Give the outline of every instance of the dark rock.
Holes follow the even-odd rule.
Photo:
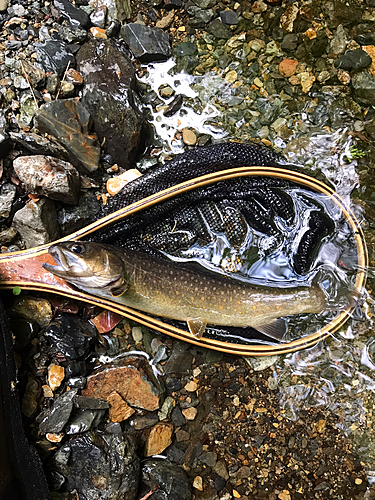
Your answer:
[[[14,228],[10,227],[10,228],[3,229],[0,233],[0,245],[8,245],[14,242],[18,235],[18,233]]]
[[[197,53],[197,48],[195,44],[191,42],[182,42],[180,43],[174,47],[174,52],[176,56],[180,57],[189,56],[193,55]]]
[[[173,424],[175,427],[179,427],[183,426],[186,422],[186,420],[184,416],[181,411],[181,409],[177,406],[175,406],[172,411],[171,415],[171,419]]]
[[[153,493],[153,500],[191,500],[192,495],[188,478],[186,474],[182,468],[167,461],[162,459],[150,459],[143,462],[142,467],[142,481],[140,491],[141,496],[149,492],[153,488],[157,486],[160,488]]]
[[[136,416],[130,419],[130,424],[134,429],[139,430],[140,430],[151,427],[158,423],[159,420],[156,412],[152,412],[152,413],[149,412],[144,415],[142,416],[143,415]]]
[[[56,94],[57,91],[60,85],[60,79],[57,74],[52,73],[54,74],[48,74],[47,79],[46,90],[51,94]]]
[[[189,374],[191,370],[192,365],[193,355],[188,350],[184,349],[175,348],[172,353],[170,357],[164,367],[165,374],[169,374],[180,375]]]
[[[35,155],[33,156],[22,156],[15,159],[13,163],[13,167],[18,177],[25,185],[27,192],[44,196],[70,204],[77,204],[80,187],[80,178],[77,170],[69,163],[50,156],[45,156]]]
[[[35,202],[30,200],[23,208],[15,213],[13,220],[13,226],[19,233],[27,248],[30,248],[48,243],[58,239],[60,235],[58,226],[56,220],[56,214],[54,202],[47,198],[42,198]]]
[[[5,129],[0,127],[0,158],[4,158],[9,152],[11,148],[11,142],[9,138],[9,136],[6,132]]]
[[[72,439],[59,450],[52,459],[51,467],[66,478],[66,486],[69,491],[76,490],[80,500],[131,500],[135,500],[137,493],[140,470],[139,460],[135,453],[134,446],[125,434],[111,434],[99,431],[91,431],[83,436]]]
[[[326,51],[328,43],[328,39],[325,33],[321,35],[319,31],[317,37],[313,42],[311,46],[311,54],[316,58],[318,58],[322,56]]]
[[[239,23],[239,19],[237,14],[236,13],[236,12],[229,10],[225,10],[227,11],[221,11],[220,14],[220,18],[223,23],[229,25],[236,25]]]
[[[348,50],[342,55],[335,60],[334,66],[339,69],[342,69],[348,71],[352,71],[361,70],[366,68],[371,65],[372,61],[371,57],[364,51],[360,49],[355,50]]]
[[[62,431],[65,425],[69,419],[73,408],[73,398],[77,393],[77,389],[72,389],[55,400],[51,408],[43,413],[43,417],[39,425],[39,429],[42,434],[51,433],[58,433]]]
[[[181,107],[183,103],[183,96],[179,93],[173,100],[164,111],[163,115],[167,117],[173,116]]]
[[[132,164],[138,151],[143,123],[143,115],[138,104],[138,97],[134,90],[135,73],[130,59],[111,41],[100,41],[93,39],[82,47],[77,56],[78,67],[84,79],[81,102],[89,111],[94,121],[94,128],[102,144],[105,139],[103,147],[104,151],[108,152],[116,163],[125,168]]]
[[[100,148],[96,146],[96,139],[93,135],[89,133],[90,115],[86,108],[78,101],[74,99],[67,99],[63,100],[56,100],[43,105],[37,111],[34,118],[36,126],[39,130],[55,137],[65,148],[69,153],[69,159],[73,165],[80,169],[83,169],[90,172],[98,168],[100,156]]]
[[[375,77],[371,75],[366,71],[353,75],[352,80],[352,86],[354,90],[353,96],[355,101],[363,105],[367,106],[371,106],[375,105]]]
[[[57,220],[63,237],[78,230],[94,221],[100,209],[101,205],[95,196],[85,196],[80,198],[77,206],[73,207],[64,207],[57,211]]]
[[[31,341],[36,336],[40,329],[39,325],[35,322],[19,318],[20,319],[11,319],[10,324],[11,330],[15,337],[15,350],[21,349],[27,346]]]
[[[11,132],[9,133],[11,140],[19,144],[31,152],[38,155],[51,155],[51,156],[67,158],[68,154],[65,148],[59,144],[56,140],[52,138],[48,139],[39,135],[35,133],[27,132],[19,132],[17,133]]]
[[[12,205],[16,195],[16,187],[14,184],[6,183],[0,187],[0,218],[8,218],[12,209]]]
[[[111,21],[105,32],[108,38],[112,38],[117,36],[119,32],[121,27],[121,22],[116,19],[112,21]]]
[[[90,323],[74,315],[65,313],[59,313],[54,319],[46,328],[43,335],[47,340],[51,351],[57,354],[59,353],[64,356],[67,360],[75,360],[83,357],[88,351],[91,344],[96,338],[96,328]]]
[[[68,0],[54,0],[54,6],[63,17],[73,26],[77,26],[85,29],[89,27],[90,21],[88,14],[81,9],[76,7]]]
[[[157,28],[153,28],[134,23],[129,23],[122,27],[121,34],[125,41],[136,58],[143,62],[164,61],[171,55],[171,48],[168,34]]]
[[[81,43],[85,42],[88,36],[87,31],[83,29],[78,26],[59,26],[58,31],[60,37],[68,44]]]
[[[165,384],[167,392],[170,394],[173,392],[179,391],[182,387],[182,384],[180,378],[166,377]]]
[[[106,412],[104,409],[102,410],[85,409],[78,412],[70,418],[66,431],[67,435],[82,433],[97,427],[102,419]]]
[[[206,452],[201,453],[198,458],[203,463],[212,468],[216,465],[217,459],[217,454],[214,452],[204,451]]]
[[[189,22],[190,26],[197,28],[203,28],[214,18],[215,14],[213,10],[209,9],[202,9],[196,6],[191,6],[187,8],[188,14],[193,17]]]
[[[356,42],[363,46],[370,45],[374,45],[375,43],[375,33],[369,32],[368,33],[360,34],[355,38]]]
[[[225,486],[226,484],[226,480],[219,476],[217,476],[214,481],[214,486],[216,490],[216,491],[220,492]]]
[[[291,33],[293,34],[288,34],[286,35],[281,43],[281,48],[284,50],[288,51],[292,51],[296,49],[298,45],[298,36],[299,35]]]
[[[174,445],[170,445],[167,449],[165,453],[167,457],[168,460],[174,464],[181,465],[184,463],[185,458],[185,454],[183,450]]]
[[[219,18],[217,18],[210,22],[207,28],[207,31],[214,36],[219,39],[227,39],[231,38],[232,34],[230,30],[225,26]]]
[[[91,398],[80,395],[76,395],[74,399],[74,405],[78,408],[83,409],[104,410],[109,408],[109,404],[105,401],[101,400],[97,398]]]
[[[182,0],[164,0],[164,4],[169,7],[175,8],[179,8],[182,7]]]
[[[75,61],[74,56],[63,41],[51,40],[42,43],[35,43],[37,58],[37,62],[41,64],[46,72],[50,72],[57,73],[61,78],[69,64],[71,67],[75,65]]]

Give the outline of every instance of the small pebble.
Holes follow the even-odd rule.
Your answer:
[[[143,338],[143,334],[141,328],[139,327],[133,327],[132,330],[132,337],[136,344],[140,344],[141,343]]]
[[[198,491],[203,491],[203,481],[201,476],[197,476],[194,478],[193,485],[194,488],[200,490]]]
[[[191,381],[187,383],[184,388],[189,392],[195,392],[197,388],[197,383],[193,381]]]
[[[195,133],[189,129],[185,128],[182,131],[183,136],[183,140],[184,144],[189,145],[195,145],[197,141],[197,137]]]
[[[47,433],[46,435],[46,439],[51,442],[56,443],[61,442],[61,441],[65,434],[62,432],[60,433]]]
[[[142,175],[140,171],[136,169],[130,169],[118,176],[108,179],[106,186],[107,192],[112,196],[113,196],[119,193],[127,183],[141,176]]]
[[[43,394],[45,398],[49,398],[54,397],[53,391],[49,385],[44,385],[42,386],[43,392]]]
[[[94,38],[96,38],[107,39],[106,30],[101,28],[95,27],[91,27],[90,30],[90,32]]]
[[[186,419],[187,420],[193,420],[196,418],[198,411],[196,408],[192,407],[182,410],[182,413]]]

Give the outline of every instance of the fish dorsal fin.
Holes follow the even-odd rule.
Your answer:
[[[187,323],[189,330],[193,337],[197,338],[198,339],[202,338],[203,335],[205,331],[207,323],[207,320],[203,318],[198,317],[196,318],[191,318],[187,319]]]
[[[267,324],[255,327],[255,329],[269,337],[275,340],[281,341],[287,330],[287,325],[285,320],[279,318],[272,322]]]

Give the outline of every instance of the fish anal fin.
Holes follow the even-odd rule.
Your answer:
[[[280,318],[270,323],[254,327],[257,330],[267,336],[275,340],[280,341],[282,340],[285,334],[287,329],[287,325],[285,320]]]
[[[190,318],[185,321],[187,321],[187,325],[191,334],[194,338],[201,339],[205,331],[207,324],[207,320],[203,318],[198,317],[196,318]]]

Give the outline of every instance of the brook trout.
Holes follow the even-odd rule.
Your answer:
[[[191,334],[199,338],[203,335],[207,324],[240,327],[252,327],[273,338],[280,339],[285,332],[284,322],[274,321],[281,317],[304,313],[319,313],[324,309],[325,297],[319,286],[280,289],[255,286],[222,276],[214,276],[191,269],[186,266],[160,259],[135,251],[117,248],[110,245],[79,241],[61,243],[51,246],[48,250],[58,265],[42,264],[45,269],[90,294],[106,298],[153,315],[187,322]]]

